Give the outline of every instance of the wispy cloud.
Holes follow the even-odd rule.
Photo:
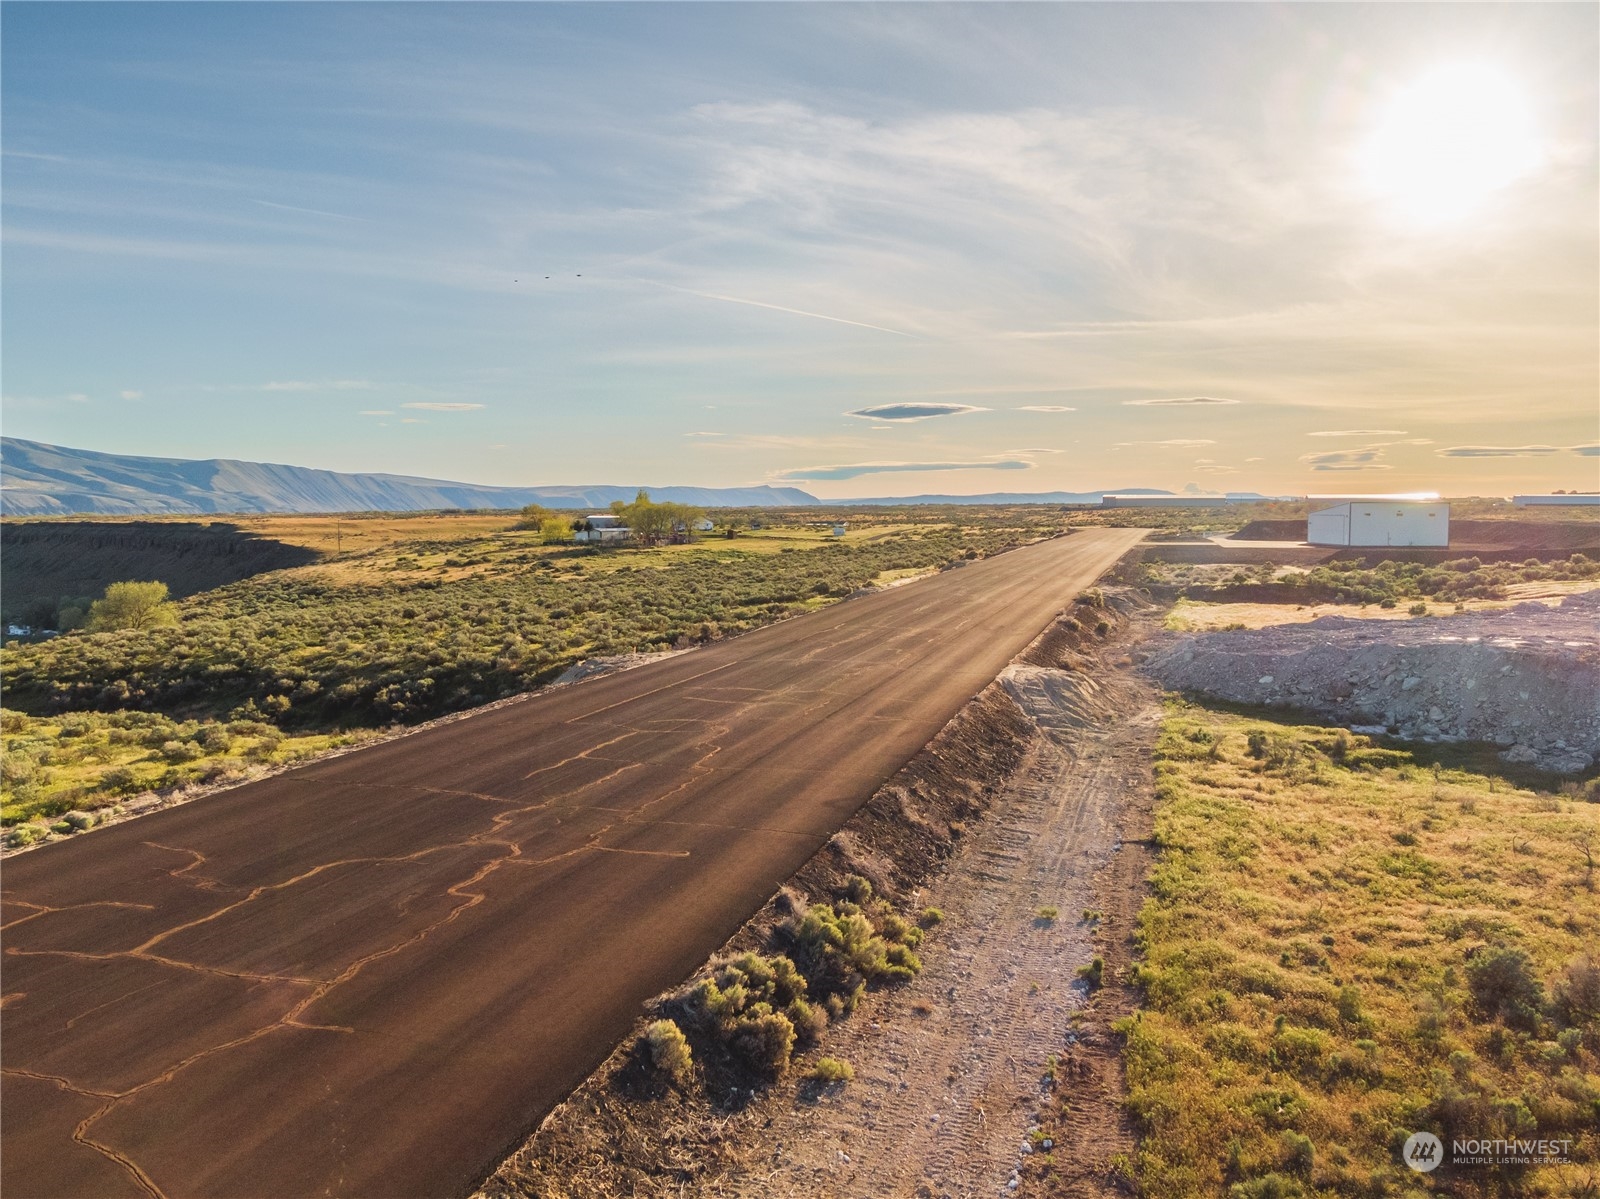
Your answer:
[[[1383,447],[1369,446],[1357,449],[1322,452],[1302,455],[1300,461],[1307,464],[1314,471],[1352,471],[1378,469],[1392,469],[1387,465],[1379,463],[1384,454]]]
[[[365,219],[345,214],[258,199],[254,199],[253,203],[267,208],[347,221],[359,221]]]
[[[483,403],[469,402],[409,402],[399,405],[404,409],[438,412],[457,412],[474,411],[483,409],[487,406]]]
[[[863,321],[753,299],[680,286],[650,279],[634,279],[633,281],[705,299],[763,309],[866,329],[912,339],[919,339],[917,334]]]
[[[1120,447],[1138,446],[1142,445],[1178,448],[1192,448],[1218,444],[1214,439],[1199,439],[1174,438],[1159,440],[1142,440],[1118,442],[1113,444]]]
[[[394,415],[393,410],[362,410],[358,414],[365,417],[385,417]]]
[[[1572,453],[1583,456],[1600,456],[1600,443],[1591,443],[1572,447]]]
[[[308,392],[331,391],[368,390],[374,386],[370,381],[359,379],[336,379],[317,381],[293,380],[267,382],[258,389],[267,392]]]
[[[140,390],[128,389],[119,392],[119,397],[126,401],[136,401],[141,400],[146,396],[144,392]]]
[[[1207,397],[1195,397],[1157,398],[1127,400],[1122,402],[1128,406],[1155,406],[1159,407],[1178,406],[1227,406],[1238,405],[1241,401],[1229,398]]]
[[[1548,456],[1562,452],[1562,448],[1548,445],[1500,446],[1480,446],[1460,446],[1444,448],[1435,451],[1439,456],[1447,458],[1523,458]]]
[[[1356,429],[1352,430],[1326,430],[1310,432],[1305,435],[1312,437],[1324,438],[1328,437],[1375,436],[1402,436],[1408,431],[1404,430],[1378,429]]]
[[[870,407],[849,411],[846,415],[871,420],[902,422],[911,422],[940,417],[959,415],[988,410],[982,407],[952,403],[897,403]]]
[[[1026,405],[1018,407],[1018,411],[1042,413],[1060,413],[1077,411],[1075,407],[1051,405]]]
[[[868,475],[892,473],[976,470],[1024,470],[1033,468],[1033,463],[1018,459],[1002,459],[986,461],[966,462],[876,462],[796,468],[778,472],[772,477],[785,482],[848,480]]]

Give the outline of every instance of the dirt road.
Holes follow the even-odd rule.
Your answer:
[[[689,974],[1071,599],[1143,534],[1092,529],[826,610],[647,668],[560,690],[13,859],[5,868],[4,1151],[0,1183],[8,1196],[433,1197],[462,1193],[608,1053],[648,997]]]
[[[842,1199],[869,1194],[887,1199],[943,1199],[1007,1193],[1007,1181],[1028,1162],[1022,1146],[1049,1093],[1040,1085],[1051,1057],[1075,1055],[1088,1031],[1075,1023],[1086,994],[1076,970],[1105,949],[1081,914],[1094,903],[1096,874],[1120,857],[1128,796],[1149,787],[1148,762],[1160,712],[1154,690],[1123,672],[1105,685],[1084,674],[1014,665],[1001,676],[1007,691],[1041,733],[979,833],[926,898],[952,915],[923,953],[926,970],[908,989],[876,995],[867,1016],[831,1031],[827,1049],[856,1064],[857,1080],[832,1094],[789,1102],[777,1094],[761,1111],[759,1141],[770,1153],[752,1169],[694,1193],[741,1199]],[[1084,1141],[1062,1155],[1050,1193],[1077,1194],[1075,1172],[1103,1175],[1118,1133],[1119,1095],[1095,1106]],[[1129,886],[1126,910],[1105,913],[1104,938],[1128,935],[1140,888]],[[1040,907],[1060,909],[1054,921],[1038,917]],[[1075,1090],[1100,1084],[1079,1079],[1066,1084]]]

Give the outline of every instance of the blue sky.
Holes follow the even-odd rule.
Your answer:
[[[500,483],[794,483],[823,496],[1154,486],[1299,492],[1435,488],[1457,494],[1600,485],[1600,255],[1597,251],[1597,9],[1590,5],[57,4],[4,4],[4,430],[11,435],[115,452],[252,459]],[[1504,82],[1519,151],[1466,212],[1444,211],[1433,190],[1366,165],[1418,80],[1461,64]],[[1463,151],[1478,166],[1487,133]]]

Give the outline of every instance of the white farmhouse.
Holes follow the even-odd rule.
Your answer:
[[[631,537],[631,529],[624,524],[620,517],[610,514],[592,514],[582,519],[574,536],[574,542],[601,545],[614,545],[626,543]]]
[[[1352,500],[1310,512],[1307,524],[1307,542],[1313,545],[1362,547],[1448,547],[1449,504],[1442,502],[1377,497],[1366,500]]]

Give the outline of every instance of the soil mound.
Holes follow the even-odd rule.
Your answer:
[[[1565,774],[1584,773],[1600,755],[1600,591],[1568,596],[1557,609],[1530,602],[1502,611],[1400,621],[1326,617],[1309,623],[1181,637],[1151,657],[1145,666],[1164,686],[1238,703],[1293,707],[1352,724],[1378,726],[1402,738],[1426,741],[1476,741],[1504,745],[1506,759]]]

